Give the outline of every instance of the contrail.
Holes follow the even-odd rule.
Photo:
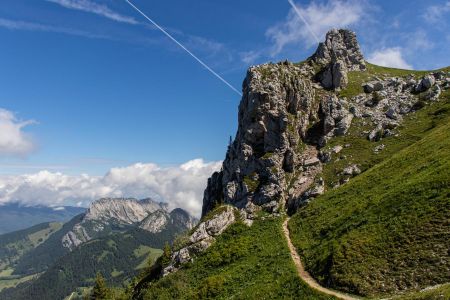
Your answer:
[[[166,31],[154,21],[150,18],[132,3],[128,0],[125,0],[128,4],[144,17],[149,21],[169,38],[184,50],[211,73],[224,83],[235,92],[241,96],[242,96],[242,93],[234,87],[222,77],[212,69],[205,63],[195,55],[182,44],[178,41],[170,34]]]
[[[318,44],[319,43],[320,43],[319,39],[316,35],[311,28],[309,24],[303,16],[298,8],[292,0],[288,0],[289,3],[300,18],[305,24],[308,30],[314,38]]]

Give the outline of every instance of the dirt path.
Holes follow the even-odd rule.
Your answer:
[[[294,246],[291,241],[289,233],[288,225],[289,217],[283,222],[283,231],[287,241],[291,256],[293,260],[300,278],[305,282],[312,288],[328,295],[334,296],[340,299],[349,300],[358,300],[359,298],[352,297],[326,288],[322,286],[306,271]]]

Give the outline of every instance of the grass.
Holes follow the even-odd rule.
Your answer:
[[[369,296],[381,295],[430,286],[450,281],[450,259],[448,255],[450,236],[449,226],[450,214],[450,126],[448,120],[448,107],[428,112],[441,117],[437,119],[416,119],[416,123],[434,124],[434,126],[423,126],[423,132],[418,132],[416,137],[418,141],[396,153],[390,153],[390,157],[339,188],[328,192],[297,212],[291,220],[289,225],[293,241],[302,256],[308,270],[324,285],[352,293]]]
[[[243,180],[248,189],[249,192],[255,192],[259,186],[260,183],[259,180],[253,179],[256,177],[256,173],[252,173],[252,174],[244,176],[244,178]]]
[[[43,230],[33,233],[28,236],[29,239],[33,245],[35,247],[42,243],[54,232],[62,228],[63,223],[57,222],[51,222],[53,223],[49,223],[49,227]]]
[[[441,100],[427,105],[416,112],[406,115],[402,124],[397,128],[398,136],[393,136],[385,138],[377,142],[370,142],[365,135],[360,133],[371,128],[369,125],[363,125],[363,119],[354,119],[347,135],[333,138],[326,147],[330,149],[337,145],[343,146],[347,144],[351,146],[344,149],[338,154],[332,154],[332,162],[325,164],[322,176],[325,180],[326,185],[330,188],[340,181],[341,177],[339,174],[344,168],[351,164],[358,164],[363,172],[390,157],[399,151],[413,144],[428,134],[431,129],[446,123],[450,122],[450,90],[447,90],[441,94]],[[374,148],[382,144],[386,145],[384,149],[378,153],[374,153]]]
[[[399,296],[393,297],[392,300],[443,300],[450,299],[450,284],[444,284],[430,289],[426,289],[422,291],[410,293]]]
[[[14,271],[14,269],[12,268],[8,268],[6,269],[1,271],[0,273],[0,277],[4,277],[11,276]]]
[[[143,258],[142,262],[138,265],[136,266],[135,270],[138,270],[143,269],[150,266],[152,264],[148,262],[153,262],[153,263],[161,256],[163,252],[161,249],[157,249],[153,248],[143,245],[140,246],[140,247],[134,250],[134,255],[138,258],[144,257]]]
[[[285,240],[281,230],[282,217],[272,219],[256,220],[251,228],[239,222],[235,223],[228,228],[207,251],[203,252],[194,262],[184,265],[182,269],[151,284],[142,293],[141,298],[146,299],[232,299],[334,299],[323,295],[311,289],[299,280]]]
[[[379,78],[392,77],[405,77],[412,74],[415,78],[419,78],[433,71],[425,71],[407,70],[391,68],[384,67],[371,64],[367,62],[366,63],[367,70],[363,72],[357,71],[352,71],[348,73],[348,86],[339,93],[339,97],[345,97],[350,98],[364,92],[361,85],[365,82],[373,80],[377,77]],[[450,67],[436,70],[437,71],[449,71]]]
[[[7,279],[4,277],[6,279],[0,279],[0,291],[7,288],[15,287],[19,284],[33,279],[37,277],[39,275],[31,275],[23,277],[11,276],[11,279]]]

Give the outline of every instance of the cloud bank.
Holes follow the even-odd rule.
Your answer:
[[[178,166],[170,167],[163,167],[150,163],[139,163],[125,167],[113,168],[103,176],[99,177],[90,176],[85,174],[78,176],[71,176],[56,172],[50,172],[45,170],[32,174],[13,176],[0,176],[0,203],[18,202],[25,205],[43,205],[55,207],[66,205],[87,205],[92,201],[104,197],[129,197],[142,198],[151,197],[157,200],[167,202],[171,208],[181,207],[196,216],[200,215],[202,206],[203,192],[206,186],[208,177],[215,171],[219,170],[222,162],[205,162],[201,159],[195,159]]]
[[[4,109],[0,109],[0,156],[18,156],[22,157],[25,156],[34,150],[35,146],[33,141],[30,135],[24,132],[24,128],[29,125],[35,123],[33,120],[23,121],[18,120],[14,113]]]
[[[378,50],[369,55],[368,61],[374,64],[382,66],[403,69],[407,69],[412,70],[414,67],[406,62],[402,55],[402,49],[399,47],[392,48],[387,48],[380,50]]]

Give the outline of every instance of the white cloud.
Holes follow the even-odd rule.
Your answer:
[[[375,51],[368,56],[368,61],[374,64],[382,66],[403,69],[413,69],[413,66],[407,63],[404,59],[402,55],[402,49],[399,47],[395,47],[391,48],[386,48],[379,50]]]
[[[0,156],[24,156],[28,154],[34,150],[35,146],[32,139],[28,134],[23,131],[24,128],[29,125],[34,123],[34,121],[21,121],[17,119],[13,112],[0,108]]]
[[[330,0],[324,3],[318,3],[313,1],[307,6],[296,6],[310,26],[312,32],[322,40],[326,32],[332,28],[342,28],[357,24],[363,17],[367,7],[366,1],[346,0]],[[280,53],[287,45],[302,45],[308,48],[317,44],[315,39],[303,22],[292,8],[289,12],[285,21],[272,27],[267,30],[266,35],[274,44],[270,54],[274,56]]]
[[[255,51],[251,50],[253,51],[241,52],[240,55],[241,61],[245,63],[246,65],[250,65],[256,62],[256,60],[260,58],[261,56],[261,52],[259,51]]]
[[[199,216],[201,212],[203,193],[207,183],[207,178],[215,171],[219,170],[222,162],[205,162],[201,159],[195,159],[178,166],[168,167],[163,167],[150,163],[146,164],[140,163],[120,168],[112,168],[105,176],[95,177],[84,174],[77,176],[71,176],[60,173],[50,172],[45,170],[32,174],[13,176],[0,176],[0,203],[13,202],[19,202],[26,205],[45,205],[55,207],[66,205],[75,205],[79,206],[86,205],[93,200],[105,197],[131,197],[142,198],[149,197],[169,203],[171,208],[180,207],[194,215]]]
[[[112,39],[112,38],[104,35],[100,35],[80,30],[62,27],[58,27],[46,25],[38,23],[15,20],[0,18],[0,27],[12,30],[38,31],[43,32],[61,33],[70,35],[79,36],[90,38]]]
[[[423,18],[428,22],[434,24],[443,21],[444,17],[447,13],[450,13],[450,1],[447,1],[447,2],[440,5],[433,5],[428,7],[423,15]]]
[[[100,4],[87,0],[46,0],[46,1],[58,4],[66,8],[71,9],[78,10],[99,15],[114,21],[119,22],[131,24],[139,24],[134,18],[122,15],[112,10],[105,5]]]

